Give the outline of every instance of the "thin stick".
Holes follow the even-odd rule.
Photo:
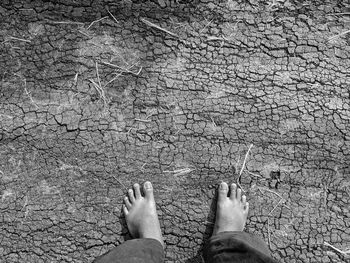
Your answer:
[[[268,243],[271,250],[271,246],[270,233],[269,223],[269,219],[268,217],[267,222],[268,226],[267,224],[268,238]]]
[[[182,168],[184,169],[180,169],[172,171],[166,170],[162,172],[165,173],[173,173],[175,177],[176,176],[177,176],[189,173],[195,170],[196,169],[186,168]]]
[[[91,38],[91,36],[84,32],[80,30],[78,30],[78,32],[89,38]]]
[[[115,22],[119,24],[119,22],[111,12],[107,9],[107,11],[111,16]]]
[[[253,146],[253,144],[251,144],[248,149],[245,156],[241,169],[239,175],[237,179],[237,183],[240,188],[241,188],[244,193],[245,191],[242,187],[240,183],[241,177],[245,167],[247,159],[248,159],[248,156],[250,151]]]
[[[68,21],[46,21],[54,24],[78,24],[82,25],[85,23],[80,22]]]
[[[135,72],[128,70],[134,66],[135,65],[130,66],[130,68],[128,69],[124,68],[114,64],[112,64],[108,62],[101,61],[101,63],[112,67],[117,68],[125,72],[130,73],[135,75],[139,75],[142,69],[142,65],[139,69],[138,72],[135,73]]]
[[[262,176],[251,172],[249,171],[247,171],[248,173],[249,174],[256,177],[261,178],[262,178]]]
[[[119,180],[114,176],[116,175],[112,175],[117,182],[125,188],[126,191],[127,189],[127,187]]]
[[[93,85],[98,92],[100,96],[101,98],[102,96],[100,89],[98,85],[94,80],[90,79],[89,80]]]
[[[346,255],[350,254],[350,249],[349,249],[345,251],[343,251],[337,248],[330,244],[325,241],[324,244],[325,245],[330,247],[336,251],[344,255]]]
[[[147,120],[135,118],[134,120],[136,121],[143,122],[151,122],[151,120],[149,120],[145,119]]]
[[[281,202],[285,201],[283,198],[279,200],[279,201],[275,206],[269,213],[268,216],[278,207]]]
[[[240,171],[239,176],[239,180],[244,170],[248,156],[250,151],[253,146],[253,144],[251,144],[248,149],[248,151],[247,151],[244,159],[243,164]]]
[[[329,15],[345,15],[343,14],[348,15],[350,14],[350,12],[345,12],[341,13],[336,13],[326,14]]]
[[[224,37],[220,37],[212,36],[207,36],[207,41],[218,41],[216,40],[221,41],[228,40]]]
[[[24,90],[27,95],[34,106],[36,106],[37,110],[39,107],[35,102],[32,97],[30,93],[27,89],[26,79],[22,80],[24,81]]]
[[[106,83],[103,88],[106,88],[106,86],[113,82],[115,80],[120,76],[123,74],[119,73],[115,76],[115,77]]]
[[[333,36],[328,39],[330,41],[336,38],[346,34],[349,33],[350,33],[350,30],[346,30],[346,31],[340,33],[340,34]]]
[[[29,43],[31,43],[31,41],[29,40],[19,38],[10,36],[9,38],[8,36],[9,39],[21,41]]]
[[[204,28],[200,30],[199,34],[200,34],[204,31],[206,27],[210,25],[213,20],[212,18],[204,27]]]
[[[104,16],[106,17],[103,17],[90,23],[90,25],[86,28],[88,29],[94,24],[103,20],[104,19],[108,18],[108,16]]]
[[[98,63],[96,62],[95,61],[96,72],[98,83],[100,88],[102,89],[102,87],[99,75],[98,67]]]
[[[257,188],[261,191],[262,190],[267,191],[276,195],[282,199],[284,199],[281,195],[267,188],[259,187]]]
[[[151,27],[157,28],[158,29],[166,33],[175,37],[178,37],[178,35],[176,35],[176,34],[169,31],[168,30],[161,27],[143,18],[141,18],[141,21]]]
[[[78,79],[78,74],[80,73],[76,73],[74,79],[74,86],[76,86]]]

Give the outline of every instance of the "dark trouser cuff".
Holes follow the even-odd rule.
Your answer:
[[[137,239],[129,240],[125,242],[103,255],[95,259],[94,263],[164,263],[164,250],[162,244],[158,240],[149,238],[144,239]]]
[[[211,237],[207,245],[205,246],[203,255],[205,262],[210,263],[227,263],[231,262],[252,263],[273,263],[274,261],[270,256],[269,250],[265,242],[258,237],[254,235],[245,232],[239,231],[233,231],[231,232],[222,232],[217,235]]]

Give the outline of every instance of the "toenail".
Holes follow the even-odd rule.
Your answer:
[[[146,182],[145,184],[145,188],[148,189],[152,189],[152,186],[150,182]]]
[[[226,186],[225,183],[222,182],[220,185],[220,189],[225,190],[226,190]]]

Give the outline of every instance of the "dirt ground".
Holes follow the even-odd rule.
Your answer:
[[[0,262],[88,262],[129,238],[121,206],[126,189],[136,182],[153,181],[166,245],[166,262],[202,262],[201,249],[211,233],[215,214],[215,186],[223,180],[229,183],[238,181],[248,196],[250,210],[247,231],[262,237],[270,247],[274,258],[281,262],[350,262],[350,93],[350,17],[348,1],[230,0],[183,1],[179,0],[128,1],[96,0],[19,1],[1,0],[0,9]]]

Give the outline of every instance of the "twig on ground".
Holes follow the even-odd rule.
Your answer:
[[[284,199],[281,195],[276,192],[273,191],[267,188],[263,187],[259,187],[257,188],[261,191],[262,190],[267,191],[276,195],[282,199]]]
[[[77,84],[78,78],[79,73],[76,73],[74,79],[74,86],[78,85]]]
[[[218,127],[217,126],[213,118],[211,116],[210,118],[214,127]]]
[[[251,144],[248,149],[245,156],[242,167],[241,168],[239,175],[239,180],[244,170],[248,156],[250,151],[253,146],[253,144]]]
[[[151,122],[151,120],[146,119],[142,119],[136,118],[133,120],[141,122]]]
[[[98,82],[100,88],[102,89],[102,87],[99,75],[98,64],[99,63],[95,62],[96,73]]]
[[[24,39],[11,36],[10,36],[4,41],[3,42],[3,43],[8,41],[11,40],[15,40],[24,42],[31,43],[31,41],[29,40]]]
[[[199,31],[199,34],[201,34],[206,28],[207,27],[210,25],[213,20],[212,18],[204,27],[204,28]]]
[[[350,33],[350,30],[345,30],[347,31],[344,31],[334,36],[328,38],[328,41],[330,41],[336,38],[346,34],[349,33]]]
[[[25,92],[26,94],[29,98],[33,105],[37,107],[35,108],[39,108],[39,107],[34,101],[30,93],[30,91],[29,93],[26,87],[24,87]]]
[[[107,9],[107,11],[111,17],[112,17],[115,22],[119,24],[119,22],[111,12]]]
[[[144,167],[148,164],[146,163],[145,163],[141,166],[140,170],[143,171],[144,171]]]
[[[131,65],[129,68],[129,69],[124,68],[120,66],[107,62],[101,61],[102,64],[115,68],[122,70],[124,72],[133,74],[137,76],[141,73],[142,69],[142,65],[136,73],[130,70],[133,66],[134,66],[136,65]]]
[[[125,190],[129,190],[128,189],[120,180],[115,177],[115,175],[112,175],[117,182],[125,188]]]
[[[350,15],[350,12],[344,12],[340,13],[332,13],[326,15]]]
[[[173,18],[170,17],[171,25],[172,23],[173,27],[177,29],[177,28],[182,27],[186,27],[187,26],[186,23],[176,22],[175,22]]]
[[[85,24],[81,22],[69,21],[53,21],[47,20],[47,22],[55,24],[77,24],[82,25]]]
[[[105,84],[103,88],[106,88],[107,86],[108,85],[114,81],[120,76],[122,75],[122,73],[118,73],[117,75]]]
[[[151,27],[153,27],[158,29],[166,33],[175,37],[177,37],[179,36],[174,33],[170,32],[170,31],[159,26],[143,18],[139,19],[144,23]]]
[[[281,203],[285,201],[285,199],[281,198],[279,201],[274,207],[268,214],[268,217],[280,204]]]
[[[227,38],[222,36],[222,37],[211,36],[207,36],[207,41],[227,41],[228,39]]]
[[[242,174],[245,168],[246,162],[248,158],[249,153],[251,149],[253,146],[253,144],[251,144],[248,149],[245,156],[241,169],[239,175],[237,179],[237,183],[244,193],[245,191],[242,187],[240,183]]]
[[[91,79],[88,80],[93,84],[94,88],[98,91],[100,98],[102,98],[104,105],[105,109],[107,105],[107,101],[104,90],[102,87],[93,80]]]
[[[78,32],[89,38],[91,38],[91,36],[84,32],[80,30],[78,30]]]
[[[247,170],[248,174],[249,174],[255,177],[262,178],[262,176],[251,172]]]
[[[23,206],[21,210],[21,211],[25,209],[24,215],[24,219],[25,221],[30,211],[30,209],[28,207],[28,196],[25,196],[25,201]],[[23,225],[23,221],[22,219],[22,223]]]
[[[344,255],[349,255],[350,253],[350,249],[349,249],[345,251],[341,250],[337,248],[325,241],[324,240],[324,245],[331,247],[331,248],[340,253]]]
[[[32,97],[30,93],[27,89],[27,86],[26,79],[23,79],[24,85],[24,90],[26,94],[29,98],[32,104],[38,109],[39,107],[36,103]]]
[[[108,16],[104,16],[106,17],[103,17],[97,20],[91,22],[90,25],[85,29],[89,29],[92,25],[105,19],[109,17]]]
[[[180,169],[172,171],[166,170],[162,172],[165,173],[173,173],[175,177],[176,176],[183,175],[191,172],[195,170],[196,169],[186,168],[182,168],[184,169]]]

